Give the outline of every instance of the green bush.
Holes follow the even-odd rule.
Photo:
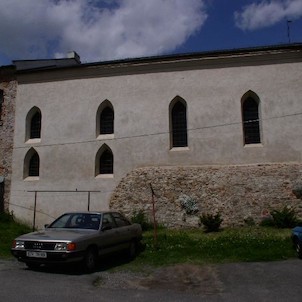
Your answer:
[[[221,224],[223,220],[221,217],[220,213],[215,214],[217,215],[209,214],[205,214],[207,213],[201,215],[200,218],[200,223],[203,224],[204,228],[206,232],[215,232],[219,231],[220,227]]]
[[[244,221],[247,226],[255,226],[256,224],[253,218],[253,217],[250,216],[246,218],[245,217]]]
[[[293,194],[297,197],[295,198],[302,199],[302,186],[300,185],[296,186],[293,190]]]
[[[7,213],[2,213],[4,212],[0,213],[0,239],[1,237],[0,244],[0,258],[2,257],[6,258],[11,257],[11,253],[10,250],[13,239],[17,237],[22,234],[26,233],[31,232],[31,228],[27,225],[15,221],[13,214]]]
[[[12,214],[5,212],[0,212],[0,222],[6,223],[4,222],[10,222],[14,221],[14,219],[13,214]]]
[[[276,226],[273,217],[270,217],[266,218],[262,219],[262,220],[259,225],[263,227],[274,227]]]
[[[272,218],[273,216],[274,225],[279,228],[290,228],[294,227],[298,224],[299,220],[298,221],[297,215],[295,209],[286,206],[281,210],[274,210],[271,212]]]
[[[143,210],[139,210],[134,212],[131,218],[131,222],[133,223],[137,223],[141,225],[143,231],[145,231],[149,230],[153,228],[153,226],[149,221],[146,215]]]

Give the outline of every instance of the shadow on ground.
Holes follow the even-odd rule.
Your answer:
[[[54,264],[42,265],[38,267],[34,268],[26,268],[24,269],[48,273],[57,274],[80,275],[84,274],[88,274],[83,268],[82,263],[71,263],[67,264],[61,263],[63,264]],[[113,254],[109,256],[104,256],[99,258],[98,264],[94,272],[103,272],[128,263],[133,260],[124,252],[119,252]]]

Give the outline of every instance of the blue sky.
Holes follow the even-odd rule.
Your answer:
[[[287,20],[290,20],[290,43],[302,43],[302,0],[0,0],[0,65],[9,65],[12,60],[29,59],[58,58],[66,56],[67,52],[73,50],[77,51],[81,57],[82,62],[91,62],[157,55],[208,51],[271,45],[288,43]]]

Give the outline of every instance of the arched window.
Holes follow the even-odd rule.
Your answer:
[[[256,95],[250,92],[249,92],[247,96],[248,97],[243,98],[242,105],[242,120],[243,124],[244,142],[246,144],[254,144],[261,143],[260,131],[259,108],[259,103],[260,105],[259,99]]]
[[[27,153],[25,157],[24,164],[24,178],[29,177],[39,177],[40,173],[40,159],[38,154],[35,149],[31,148]]]
[[[41,114],[38,110],[33,116],[31,120],[30,131],[30,139],[41,138]]]
[[[107,145],[103,145],[98,152],[96,156],[96,176],[99,175],[109,175],[113,174],[114,162],[113,154],[111,150]]]
[[[96,136],[103,135],[114,134],[114,110],[112,105],[110,101],[106,100],[102,102],[102,103],[99,107],[97,112],[96,121]]]
[[[42,117],[40,109],[36,107],[33,107],[28,113],[26,119],[26,140],[31,139],[37,139],[41,138],[41,127]]]
[[[107,107],[103,109],[100,115],[100,134],[113,134],[114,132],[114,112],[112,108],[108,107]]]
[[[34,153],[30,159],[29,164],[29,170],[28,175],[31,176],[39,176],[39,172],[40,162],[39,155],[36,153]]]
[[[182,98],[178,97],[172,101],[170,105],[170,123],[171,143],[171,147],[184,147],[188,146],[187,133],[187,122],[186,109],[187,111],[186,103]]]
[[[111,151],[109,150],[105,150],[100,157],[100,169],[99,174],[113,174],[113,155]]]

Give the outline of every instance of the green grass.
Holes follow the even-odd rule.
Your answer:
[[[252,227],[231,228],[215,233],[204,233],[201,229],[191,230],[172,230],[162,229],[158,230],[157,246],[154,246],[153,231],[144,232],[143,241],[145,248],[134,260],[121,266],[120,268],[139,269],[144,265],[149,266],[161,266],[180,263],[192,263],[196,264],[215,263],[252,261],[267,261],[282,260],[296,257],[290,237],[291,233],[291,229],[282,229],[252,226]],[[10,250],[11,244],[13,239],[21,234],[32,231],[28,226],[16,223],[11,215],[5,214],[0,214],[0,258],[6,258],[11,257]]]
[[[290,237],[291,233],[290,229],[282,229],[259,227],[246,227],[227,229],[221,231],[217,233],[205,233],[200,230],[181,231],[179,230],[159,230],[158,235],[157,246],[154,246],[153,232],[144,232],[144,241],[146,248],[130,265],[134,267],[144,264],[147,265],[157,266],[181,263],[193,263],[197,264],[212,263],[238,262],[247,261],[267,261],[282,260],[296,257]]]
[[[30,232],[32,230],[27,226],[23,224],[17,223],[16,223],[11,215],[4,213],[0,213],[0,258],[7,258],[12,257],[10,251],[11,246],[13,239],[22,234]]]

